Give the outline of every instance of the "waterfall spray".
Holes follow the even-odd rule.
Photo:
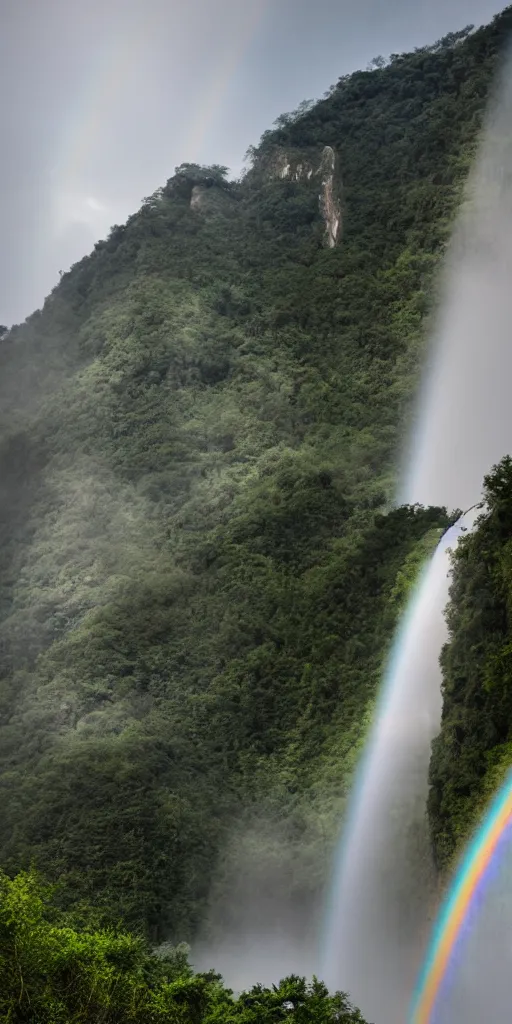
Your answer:
[[[400,498],[404,503],[438,504],[465,509],[480,491],[484,475],[512,449],[512,418],[510,396],[510,379],[512,368],[512,347],[509,341],[512,318],[512,56],[510,52],[501,72],[484,127],[481,142],[446,259],[440,298],[440,310],[433,338],[431,358],[419,404],[416,429],[412,432]]]
[[[329,985],[346,988],[366,1016],[380,1024],[398,1024],[405,1020],[427,926],[432,879],[425,808],[431,740],[438,730],[441,711],[439,653],[446,634],[443,612],[449,586],[446,550],[462,527],[461,520],[442,541],[421,580],[395,643],[371,738],[356,784],[338,856],[322,972]],[[431,366],[422,395],[401,501],[464,507],[480,489],[484,475],[512,448],[512,418],[510,395],[512,291],[512,63],[509,56],[503,70],[446,263],[444,286]],[[470,998],[443,1018],[451,1024],[497,1018],[491,996],[496,973],[489,968],[490,983],[478,1002]],[[478,957],[496,961],[488,952],[492,928],[482,926]],[[508,939],[503,945],[510,964],[501,981],[508,979],[512,965],[512,949]]]
[[[382,1024],[395,1024],[404,1019],[422,950],[420,922],[426,921],[433,884],[433,873],[429,853],[425,806],[431,740],[439,729],[441,705],[438,657],[446,632],[443,610],[448,596],[449,549],[455,546],[464,527],[465,516],[443,537],[422,575],[394,643],[373,730],[353,793],[346,830],[338,855],[333,892],[330,899],[330,920],[324,945],[322,975],[331,987],[346,989],[367,1018]]]

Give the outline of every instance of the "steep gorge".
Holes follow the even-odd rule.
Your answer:
[[[291,916],[311,920],[325,886],[334,842],[394,628],[423,558],[454,517],[445,508],[393,507],[398,461],[419,379],[436,274],[475,147],[486,98],[512,16],[509,8],[489,26],[392,59],[387,66],[343,78],[318,105],[281,119],[251,153],[251,166],[240,182],[229,181],[224,168],[184,165],[131,217],[66,274],[40,309],[0,341],[0,457],[2,469],[0,580],[0,863],[12,873],[34,860],[47,877],[60,881],[60,903],[78,919],[90,904],[103,922],[121,920],[156,942],[194,938],[208,917],[211,934],[238,929],[237,878],[265,879],[261,928],[278,930]]]

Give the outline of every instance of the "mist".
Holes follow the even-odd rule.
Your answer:
[[[317,837],[306,834],[294,840],[290,834],[294,827],[277,821],[265,808],[265,798],[263,804],[250,820],[234,822],[232,833],[222,852],[212,887],[209,912],[202,931],[192,949],[192,961],[198,970],[218,969],[228,985],[238,992],[251,988],[255,983],[270,985],[291,974],[311,976],[317,956],[317,941],[321,907],[318,895],[321,885],[315,883],[323,866],[318,863]]]
[[[448,599],[450,565],[445,547],[456,544],[458,530],[447,535],[439,549],[396,643],[360,782],[352,796],[352,815],[345,822],[328,905],[331,918],[320,960],[310,938],[301,940],[310,914],[292,916],[268,865],[265,879],[247,857],[228,904],[237,908],[234,919],[224,919],[223,939],[213,947],[215,963],[235,987],[246,987],[257,977],[270,983],[291,969],[311,975],[317,969],[330,987],[346,989],[368,1019],[387,1024],[404,1019],[435,912],[438,893],[430,846],[426,808],[431,741],[439,730],[441,711],[441,675],[438,658],[447,634],[443,611]],[[512,448],[512,345],[510,341],[512,306],[512,61],[509,57],[498,81],[438,285],[438,308],[400,489],[398,502],[467,509],[480,500],[484,475]],[[482,1022],[482,1003],[467,988],[470,971],[466,971],[466,989],[455,994],[446,1021]],[[490,980],[498,970],[490,938],[493,927],[483,920],[479,941],[474,937],[473,969],[481,958]],[[277,922],[273,928],[258,923],[258,910],[263,907],[265,920]],[[512,958],[507,941],[498,962]],[[321,914],[316,906],[316,926],[322,930]],[[213,916],[226,912],[218,904]]]
[[[512,59],[509,55],[499,78],[463,203],[447,256],[440,292],[439,312],[433,335],[425,379],[407,457],[401,500],[466,509],[480,499],[483,478],[505,454],[512,452],[512,411],[510,389],[512,369],[512,349],[510,329],[512,318]]]
[[[367,750],[357,777],[335,867],[329,926],[324,939],[322,976],[331,988],[347,990],[367,1018],[382,1024],[391,1024],[404,1019],[416,970],[420,962],[435,890],[435,877],[431,858],[426,815],[427,781],[431,742],[439,727],[441,704],[437,658],[447,630],[442,612],[448,596],[448,549],[456,545],[460,529],[454,526],[444,537],[418,587],[412,603],[397,634]]]
[[[388,682],[399,688],[384,693],[371,786],[353,794],[361,810],[361,831],[343,834],[347,857],[330,910],[334,914],[323,964],[319,963],[318,938],[324,926],[321,876],[331,848],[322,848],[313,829],[291,834],[262,806],[250,821],[233,822],[233,833],[223,849],[211,895],[209,917],[190,957],[196,969],[215,968],[237,992],[257,982],[271,984],[287,974],[322,973],[331,988],[344,988],[376,1024],[395,1024],[403,1015],[427,935],[435,889],[425,808],[430,743],[438,728],[441,708],[438,654],[446,633],[442,612],[447,598],[447,562],[443,548],[435,559],[406,634],[400,634],[401,660],[392,660]],[[35,660],[48,644],[78,630],[102,603],[119,602],[132,592],[143,594],[152,574],[173,576],[178,605],[181,587],[189,585],[166,552],[162,531],[140,484],[123,482],[105,457],[96,454],[88,437],[80,435],[71,455],[59,441],[88,406],[93,409],[104,382],[100,376],[80,379],[86,362],[66,339],[76,329],[69,312],[62,312],[62,336],[46,338],[44,324],[33,324],[40,355],[31,360],[32,327],[6,358],[10,376],[0,382],[1,413],[9,430],[0,465],[10,471],[19,453],[14,429],[18,418],[25,433],[35,432],[24,464],[31,490],[20,491],[20,507],[28,519],[33,548],[23,549],[8,567],[13,579],[12,611],[0,630],[0,640],[9,650],[20,695],[16,720],[34,732],[34,745],[53,728],[55,741],[74,750],[82,739],[117,735],[151,707],[151,698],[116,695],[116,671],[106,674],[95,711],[90,692],[81,691],[80,669],[62,648],[47,689],[34,693],[21,670],[28,654]],[[512,448],[512,417],[510,397],[512,298],[512,131],[512,73],[506,72],[499,101],[493,108],[446,262],[438,317],[399,501],[466,508],[480,499],[483,475]],[[447,1010],[446,1024],[481,1022],[492,991],[503,993],[512,953],[506,937],[510,921],[497,890],[468,951],[468,960]],[[65,266],[82,246],[88,249],[97,232],[78,214],[64,216],[59,251]],[[1,480],[2,511],[16,493],[14,475]],[[75,406],[59,389],[76,373]],[[484,996],[475,992],[476,965],[483,964],[477,979],[484,978]],[[49,465],[38,433],[41,423],[46,447],[55,446]],[[500,956],[495,958],[492,936],[500,933]],[[13,503],[11,519],[17,529],[18,507]],[[160,168],[167,168],[167,152],[163,154]],[[44,504],[49,518],[38,515]],[[105,414],[98,400],[97,416]]]
[[[435,878],[424,874],[430,847],[427,827],[414,859],[408,852],[408,828],[425,813],[430,739],[439,731],[441,675],[437,659],[447,630],[441,618],[447,597],[447,564],[443,567],[437,551],[400,640],[398,662],[391,667],[368,753],[368,766],[353,799],[353,819],[346,823],[343,845],[325,972],[330,984],[345,983],[365,1014],[383,1024],[403,1019],[414,984],[413,960],[416,955],[418,971],[435,893]],[[413,434],[407,452],[408,465],[400,498],[404,501],[468,508],[481,498],[483,478],[512,448],[512,408],[510,403],[512,294],[512,61],[510,52],[500,73],[445,264],[440,290],[440,305]],[[486,1019],[502,1024],[509,1019],[509,980],[511,963],[510,847],[473,915],[441,1001],[439,1020],[446,1024],[479,1024]],[[409,882],[411,894],[432,894],[423,907],[424,926],[415,908],[408,923],[400,919]],[[431,723],[422,736],[414,727],[422,715]],[[394,745],[386,742],[386,728],[398,730]],[[393,794],[403,820],[393,823]],[[408,699],[405,734],[398,728]],[[410,773],[415,755],[418,771]]]

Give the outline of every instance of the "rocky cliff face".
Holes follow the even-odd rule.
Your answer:
[[[336,245],[341,236],[342,225],[341,212],[341,203],[335,181],[336,171],[336,156],[332,147],[326,146],[323,151],[320,166],[317,172],[321,179],[320,206],[326,227],[327,246],[331,248]]]
[[[319,209],[325,225],[325,243],[330,249],[339,243],[342,233],[342,207],[341,196],[342,186],[337,155],[331,146],[326,146],[321,149],[315,149],[310,151],[292,150],[276,147],[270,155],[265,154],[264,165],[264,172],[267,179],[278,179],[296,182],[304,185],[319,188]]]
[[[204,204],[204,200],[208,190],[204,186],[200,185],[194,185],[192,189],[190,201],[190,205],[191,209],[200,209]]]
[[[217,212],[225,211],[231,205],[232,199],[227,191],[214,185],[194,184],[191,190],[190,199],[190,208],[195,211],[205,215]]]

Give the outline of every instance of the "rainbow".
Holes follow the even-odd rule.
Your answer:
[[[59,183],[65,187],[79,178],[102,132],[110,123],[115,105],[122,96],[127,80],[142,62],[145,54],[151,47],[152,34],[155,30],[154,19],[142,9],[131,17],[124,16],[122,25],[114,38],[107,38],[100,49],[91,59],[90,73],[82,83],[82,97],[77,107],[69,111],[68,120],[54,171]],[[211,79],[207,81],[196,109],[191,116],[188,134],[181,144],[183,159],[193,162],[199,158],[206,134],[221,106],[236,72],[243,63],[249,46],[263,24],[269,8],[269,0],[255,0],[255,2],[237,9],[238,15],[236,22],[231,18],[230,31],[226,33],[225,45],[217,55]]]
[[[512,823],[512,769],[489,809],[480,828],[469,846],[456,875],[453,884],[435,925],[425,963],[419,978],[410,1013],[410,1024],[433,1024],[435,1010],[459,942],[468,923],[471,910],[477,905],[484,884],[496,862],[498,849],[509,836],[509,830]]]
[[[116,103],[122,95],[126,82],[143,55],[144,45],[148,40],[148,32],[140,19],[136,21],[124,17],[123,25],[114,38],[106,38],[97,52],[91,55],[89,73],[81,82],[81,98],[68,111],[54,171],[60,183],[64,186],[81,173],[112,113]]]
[[[96,172],[103,161],[103,141],[117,130],[120,112],[127,109],[126,96],[139,80],[145,82],[147,102],[151,102],[146,79],[156,39],[173,29],[172,20],[176,15],[172,5],[158,5],[149,0],[148,4],[129,5],[120,23],[105,29],[103,36],[89,55],[86,73],[76,82],[63,118],[61,132],[54,148],[48,221],[45,236],[57,239],[66,236],[72,224],[86,224],[92,241],[105,236],[110,224],[124,222],[128,214],[126,188],[122,199],[117,190],[110,189],[110,195],[95,194],[102,176]],[[144,193],[149,194],[174,171],[174,163],[212,161],[207,159],[208,150],[212,149],[207,137],[215,130],[215,123],[235,79],[269,14],[270,0],[254,0],[250,3],[230,0],[224,13],[229,30],[209,55],[207,65],[202,72],[204,83],[195,104],[190,99],[190,111],[184,136],[177,144],[172,132],[163,153],[157,146],[158,158],[154,157],[156,182],[148,181]],[[162,83],[152,75],[152,87],[162,89]],[[178,159],[171,160],[176,144],[179,148]],[[177,91],[177,102],[182,106],[182,93]],[[192,49],[196,44],[193,34],[189,39]],[[133,196],[129,206],[141,199]],[[187,27],[178,29],[182,35]]]
[[[223,103],[230,84],[242,63],[250,43],[263,23],[269,4],[269,0],[258,0],[245,8],[243,18],[235,33],[226,32],[226,49],[218,55],[216,70],[206,90],[195,117],[191,119],[190,131],[183,144],[184,161],[194,162],[198,160],[205,137]]]

